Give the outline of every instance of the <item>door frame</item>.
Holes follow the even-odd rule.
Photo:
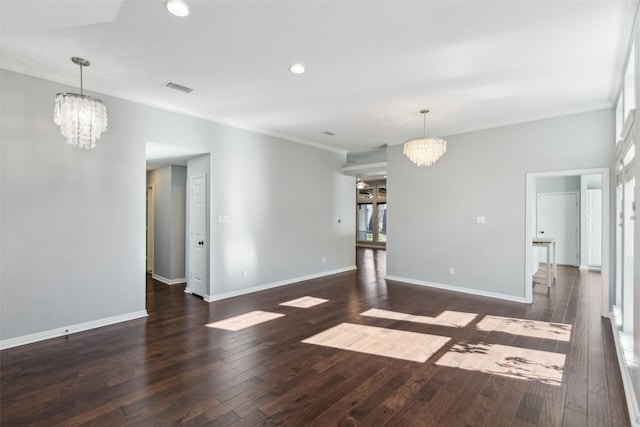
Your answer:
[[[602,221],[602,212],[601,214],[602,206],[602,188],[598,189],[586,189],[586,199],[585,204],[586,208],[585,217],[586,224],[585,225],[585,231],[586,251],[585,258],[587,267],[592,266],[597,266],[598,264],[590,262],[593,259],[590,259],[590,245],[591,229],[590,224],[593,220],[593,213],[590,208],[590,195],[594,194],[595,192],[599,192],[600,201],[600,210],[599,214],[600,218],[598,220],[601,227]],[[600,265],[602,261],[602,248],[601,237],[600,240]]]
[[[610,274],[610,227],[610,173],[609,168],[595,168],[591,169],[584,169],[530,173],[526,173],[525,224],[525,273],[524,278],[525,302],[531,304],[533,300],[533,289],[531,260],[533,247],[531,243],[533,238],[532,227],[533,220],[532,215],[532,206],[535,202],[534,185],[536,178],[545,177],[558,177],[593,174],[600,174],[602,178],[602,217],[601,221],[602,233],[602,257],[601,280],[601,304],[600,311],[602,316],[609,316],[609,296],[611,279]]]
[[[154,265],[154,211],[155,207],[154,202],[154,188],[153,184],[148,184],[146,187],[146,194],[147,204],[146,208],[147,222],[147,229],[146,244],[147,248],[146,253],[146,261],[145,271],[153,273]],[[152,209],[148,209],[150,205]]]

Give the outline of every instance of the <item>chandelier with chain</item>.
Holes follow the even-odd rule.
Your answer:
[[[72,57],[72,62],[80,66],[80,94],[70,93],[59,93],[56,95],[54,108],[54,123],[59,126],[62,134],[66,139],[68,144],[82,148],[91,149],[95,147],[96,141],[100,139],[101,133],[105,132],[107,128],[107,113],[105,104],[100,100],[83,94],[83,89],[82,68],[90,65],[90,62],[82,58]]]
[[[426,137],[426,114],[430,111],[425,109],[420,111],[423,116],[423,137],[409,140],[404,143],[403,154],[419,167],[430,166],[434,164],[446,151],[446,141],[442,139],[434,137]]]

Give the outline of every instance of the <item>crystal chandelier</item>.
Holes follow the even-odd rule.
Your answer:
[[[446,141],[442,139],[433,137],[426,138],[426,115],[430,110],[421,110],[420,113],[423,114],[423,137],[409,140],[404,143],[403,154],[419,167],[426,166],[430,166],[436,162],[446,151]]]
[[[54,123],[59,126],[62,134],[67,140],[68,144],[82,148],[91,149],[95,147],[96,140],[100,139],[101,133],[107,131],[107,115],[105,103],[97,99],[83,94],[82,68],[90,65],[90,62],[82,58],[72,57],[71,61],[80,66],[80,94],[70,93],[58,93],[55,98],[54,115]]]

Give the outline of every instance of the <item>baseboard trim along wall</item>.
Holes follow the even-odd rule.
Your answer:
[[[479,296],[487,297],[510,301],[515,302],[524,303],[526,302],[524,297],[518,297],[511,295],[491,292],[468,288],[449,285],[429,282],[401,277],[395,276],[385,276],[385,279],[417,285],[440,289],[444,290],[457,292]]]
[[[152,278],[168,285],[172,285],[185,283],[187,281],[186,278],[170,279],[166,278],[162,276],[158,275],[152,273]]]
[[[619,367],[621,375],[625,397],[632,427],[640,427],[640,409],[639,409],[636,397],[636,392],[627,365],[625,354],[629,354],[632,358],[633,349],[624,349],[620,335],[620,331],[618,330],[614,316],[610,315],[609,317],[612,329]]]
[[[270,283],[249,288],[240,289],[235,291],[231,291],[220,294],[207,295],[203,299],[208,302],[212,302],[247,294],[282,286],[293,284],[299,282],[318,278],[332,275],[349,271],[355,270],[358,268],[354,265],[345,268],[327,271],[310,275],[298,277],[281,281]]]
[[[47,331],[40,332],[19,337],[4,340],[0,340],[0,350],[2,350],[46,340],[84,331],[140,318],[149,316],[146,310],[134,312],[125,314],[74,325],[65,326]]]

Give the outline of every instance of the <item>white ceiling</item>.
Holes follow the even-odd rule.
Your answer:
[[[85,89],[115,96],[277,136],[354,151],[396,144],[422,134],[421,108],[429,108],[426,133],[439,136],[613,106],[637,0],[429,1],[296,1],[188,0],[192,14],[184,19],[168,14],[161,0],[0,0],[1,26],[1,67],[78,86],[80,73],[69,57],[80,55],[93,63],[84,73]],[[196,89],[187,95],[161,86],[168,80]],[[307,73],[300,75],[289,73],[289,66],[297,61],[306,65]]]

